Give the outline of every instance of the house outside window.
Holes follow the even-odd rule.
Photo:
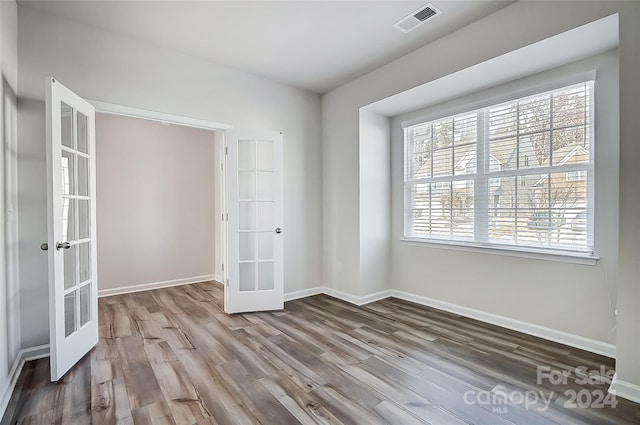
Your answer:
[[[581,253],[593,254],[593,187],[594,175],[593,152],[593,80],[487,107],[410,126],[405,129],[405,239],[431,241],[457,241],[485,246],[502,245],[539,249],[575,251]]]
[[[566,180],[569,181],[579,181],[586,180],[586,173],[583,171],[571,171],[566,173]]]

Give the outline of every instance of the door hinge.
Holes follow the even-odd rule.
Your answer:
[[[221,162],[220,166],[222,172],[223,170],[223,164]]]
[[[226,219],[228,222],[228,213],[226,213]]]
[[[221,267],[222,271],[224,271],[224,264],[222,264]]]
[[[222,215],[222,219],[221,217],[222,221],[224,221],[224,212]]]
[[[227,278],[226,282],[226,286],[229,287],[229,281]]]
[[[225,155],[228,155],[228,147],[225,147]]]

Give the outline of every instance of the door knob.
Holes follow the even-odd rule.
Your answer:
[[[72,245],[68,242],[60,242],[60,241],[56,243],[56,249],[58,250],[65,249],[65,250],[70,248],[71,246]]]
[[[282,229],[279,227],[275,229],[275,232],[278,234],[282,233]]]

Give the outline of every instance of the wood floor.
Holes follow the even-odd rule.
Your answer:
[[[639,405],[619,399],[616,408],[565,408],[573,394],[590,393],[594,402],[600,393],[606,394],[608,384],[578,385],[585,375],[579,367],[610,372],[615,364],[610,359],[450,314],[394,299],[384,300],[359,308],[324,295],[286,303],[285,311],[227,316],[222,311],[222,288],[214,283],[204,283],[99,299],[101,341],[60,383],[49,383],[48,358],[27,363],[1,424],[260,424],[269,425],[330,423],[375,425],[448,424],[640,424]],[[564,371],[568,382],[555,385],[548,379],[538,379],[537,366],[548,366],[548,371]],[[524,405],[524,397],[533,402],[538,395],[551,400],[548,410],[540,397],[534,406]],[[508,395],[508,405],[491,396],[501,392]],[[591,372],[592,381],[597,381],[598,373]]]

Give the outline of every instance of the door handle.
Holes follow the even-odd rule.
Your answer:
[[[60,242],[60,241],[56,243],[56,250],[67,249],[69,249],[71,246],[72,245],[68,242]]]
[[[279,234],[282,233],[282,229],[279,227],[275,229],[275,233]]]

